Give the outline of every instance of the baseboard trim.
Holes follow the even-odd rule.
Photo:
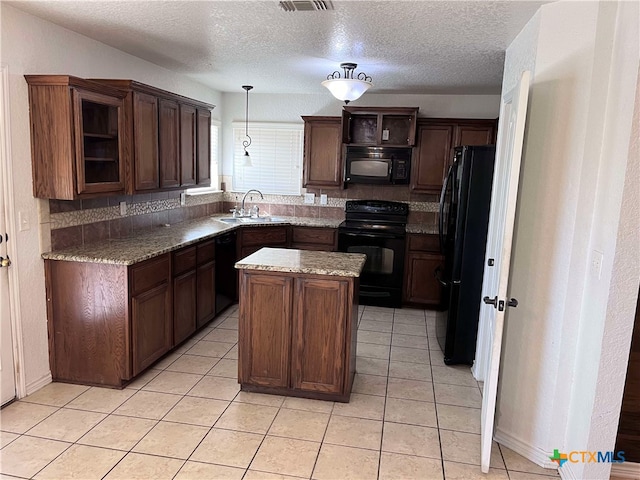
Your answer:
[[[611,471],[611,476],[614,476],[620,478],[632,480],[640,480],[640,463],[628,462],[618,463],[612,464]]]
[[[503,431],[498,427],[495,431],[494,440],[521,455],[539,466],[552,470],[558,470],[558,465],[549,459],[550,453],[521,440]]]
[[[52,376],[49,371],[47,374],[32,382],[26,385],[26,395],[30,395],[41,388],[52,382]]]
[[[573,464],[569,462],[565,462],[561,468],[558,468],[558,471],[562,480],[582,480],[578,476],[574,471]]]

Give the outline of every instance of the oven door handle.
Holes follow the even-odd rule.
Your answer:
[[[341,232],[338,234],[353,237],[360,237],[375,238],[398,239],[403,237],[399,236],[387,234],[375,234],[355,233]]]

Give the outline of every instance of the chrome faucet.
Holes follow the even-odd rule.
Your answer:
[[[243,197],[241,205],[240,215],[243,216],[247,215],[246,214],[245,209],[245,202],[246,198],[251,192],[255,192],[259,194],[261,199],[265,199],[263,195],[260,191],[255,189],[250,189],[252,190],[247,191]]]

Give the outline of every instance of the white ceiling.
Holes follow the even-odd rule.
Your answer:
[[[45,1],[8,2],[17,8],[169,69],[184,74],[219,91],[240,92],[242,84],[252,84],[258,93],[324,93],[320,83],[344,61],[359,63],[355,73],[364,72],[372,77],[374,86],[369,93],[408,93],[499,94],[505,49],[544,1],[515,0],[499,1],[478,0],[470,1],[395,1],[333,0],[334,11],[284,12],[275,1],[130,1],[54,1]]]

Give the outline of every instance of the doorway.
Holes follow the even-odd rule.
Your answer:
[[[9,151],[9,131],[8,118],[9,114],[8,101],[8,72],[7,67],[3,65],[0,69],[0,185],[1,189],[0,198],[0,405],[4,405],[14,399],[17,393],[16,384],[15,348],[13,339],[15,334],[15,312],[12,294],[13,275],[10,271],[11,267],[12,249],[10,245],[13,235],[11,220],[13,218],[10,180]]]

